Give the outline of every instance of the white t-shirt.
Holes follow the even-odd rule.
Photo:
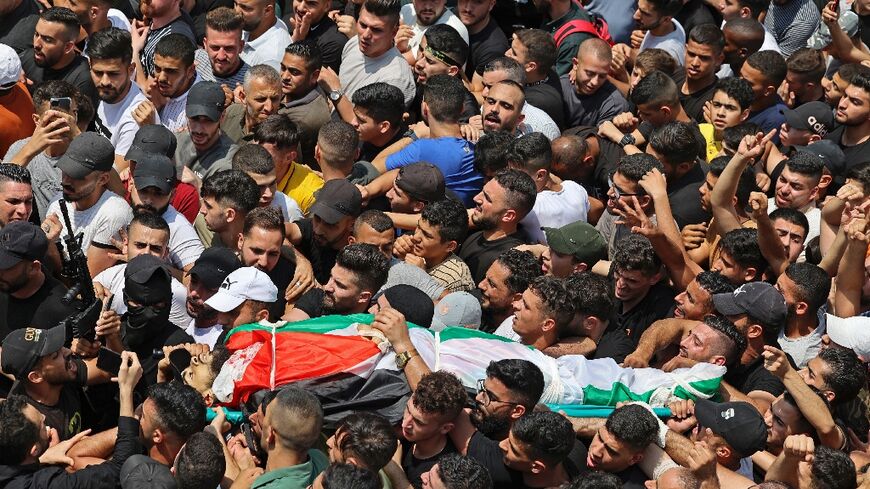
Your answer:
[[[412,27],[414,35],[409,42],[409,46],[416,59],[422,38],[425,32],[430,26],[423,26],[418,23],[415,8],[413,3],[407,3],[401,9],[400,17],[403,23]],[[444,13],[431,25],[446,24],[454,28],[468,45],[469,43],[469,36],[466,27],[456,15],[450,9],[445,8]]]
[[[124,274],[127,264],[125,263],[113,266],[101,272],[94,278],[94,282],[99,283],[107,290],[114,294],[110,308],[120,315],[127,311],[127,307],[123,299],[123,294],[125,283]],[[191,319],[186,310],[186,289],[184,285],[176,279],[172,278],[171,288],[172,292],[172,301],[169,321],[181,328],[189,324]]]
[[[272,202],[270,206],[281,210],[285,222],[294,222],[303,219],[303,214],[297,202],[282,192],[276,191]]]
[[[820,323],[810,334],[794,339],[786,337],[784,329],[780,331],[777,341],[782,351],[791,356],[798,369],[804,368],[810,360],[816,357],[821,348],[822,337],[826,332],[826,324]]]
[[[645,35],[638,51],[639,52],[652,48],[657,48],[667,51],[681,67],[684,63],[685,59],[686,34],[680,23],[676,20],[672,19],[675,30],[664,36],[655,36],[649,30]]]
[[[245,43],[240,56],[248,65],[253,66],[259,64],[266,64],[274,68],[280,73],[280,65],[283,58],[286,47],[290,44],[290,36],[286,24],[278,18],[276,23],[259,37],[255,40],[251,41],[248,40],[250,33],[245,31],[242,36]]]
[[[519,342],[522,341],[520,336],[514,331],[513,326],[515,315],[511,315],[503,321],[493,333],[495,335]]]
[[[195,262],[205,249],[194,228],[183,215],[178,212],[174,207],[170,205],[162,216],[169,226],[170,230],[169,251],[169,260],[175,268],[182,269],[186,266]]]
[[[186,105],[187,98],[190,90],[189,89],[178,97],[168,100],[165,106],[159,111],[160,115],[161,124],[172,132],[178,132],[187,128]],[[197,74],[191,87],[201,81]]]
[[[185,332],[194,338],[195,343],[206,344],[212,349],[213,349],[219,337],[223,331],[223,326],[219,324],[204,328],[195,327],[195,318],[189,324],[185,330]]]
[[[119,230],[127,226],[132,219],[132,210],[125,200],[109,190],[105,190],[98,201],[91,207],[82,211],[75,210],[72,203],[67,204],[71,224],[73,228],[73,235],[83,232],[82,251],[86,254],[92,242],[111,247],[111,238],[120,239]],[[49,206],[47,215],[57,215],[62,227],[62,236],[67,236],[68,231],[60,210],[58,202],[60,195]]]
[[[578,221],[586,221],[589,207],[588,195],[585,189],[574,181],[566,180],[562,182],[562,189],[558,192],[547,190],[538,193],[532,210],[520,223],[531,242],[546,244],[546,237],[541,227],[559,228],[565,225]]]
[[[119,103],[110,104],[102,100],[99,104],[94,122],[98,133],[109,139],[115,149],[115,153],[122,156],[126,155],[139,128],[138,124],[131,114],[136,107],[147,99],[135,82],[132,82],[127,94]],[[159,115],[155,114],[155,123],[161,123]]]

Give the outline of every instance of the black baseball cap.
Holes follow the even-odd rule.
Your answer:
[[[161,154],[151,153],[146,153],[138,160],[133,172],[133,177],[136,189],[141,190],[148,187],[155,187],[167,194],[171,191],[176,182],[176,169],[174,163],[167,157]]]
[[[834,124],[834,118],[832,110],[830,106],[824,102],[818,101],[813,101],[801,105],[793,109],[785,109],[780,111],[784,116],[787,123],[793,128],[801,130],[807,130],[821,137],[825,137],[833,128]]]
[[[310,213],[317,216],[329,224],[335,224],[345,217],[358,217],[362,208],[362,197],[358,188],[347,180],[342,178],[327,181],[322,188],[315,193],[315,203],[311,206]]]
[[[113,145],[108,139],[94,132],[86,132],[73,139],[67,150],[60,158],[57,163],[57,167],[66,175],[74,179],[81,179],[95,171],[110,171],[114,165],[115,151]]]
[[[0,368],[6,373],[12,375],[17,379],[23,379],[34,367],[40,358],[58,351],[63,347],[66,339],[66,328],[61,325],[48,329],[26,328],[11,331],[2,342],[2,355],[0,355]]]
[[[30,261],[43,259],[48,249],[48,240],[41,228],[27,221],[12,221],[0,230],[0,270],[6,270],[25,260]]]
[[[225,108],[226,97],[224,92],[220,85],[216,82],[206,81],[202,81],[193,85],[188,94],[186,105],[186,116],[190,118],[192,117],[203,116],[207,117],[213,121],[218,121]]]
[[[418,162],[400,168],[399,172],[395,180],[396,185],[413,199],[429,203],[444,199],[445,197],[445,182],[443,174],[439,168],[433,164],[425,162]]]
[[[173,158],[177,147],[177,140],[175,136],[169,129],[162,125],[158,124],[149,124],[141,127],[136,133],[129,149],[125,156],[127,160],[138,162],[143,159],[145,155],[150,153],[157,154],[161,154],[169,158]]]
[[[724,293],[714,294],[712,298],[715,310],[721,314],[727,316],[747,314],[769,325],[782,325],[786,318],[788,310],[783,294],[772,285],[765,282],[756,281],[743,284],[732,293]]]
[[[700,398],[695,401],[694,413],[701,428],[710,428],[713,433],[721,437],[742,457],[749,456],[760,450],[764,449],[767,441],[767,427],[762,416],[755,407],[746,402],[731,402],[717,403]]]
[[[177,489],[177,483],[171,472],[170,468],[145,455],[137,454],[129,457],[121,467],[119,479],[121,489]]]
[[[188,273],[195,276],[209,289],[218,289],[229,274],[242,266],[235,253],[228,248],[220,247],[213,247],[205,250],[196,261]]]

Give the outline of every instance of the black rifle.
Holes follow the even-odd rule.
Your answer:
[[[63,304],[72,305],[81,312],[92,308],[97,301],[93,284],[87,264],[87,259],[82,249],[83,233],[74,236],[66,201],[62,198],[59,203],[62,216],[66,230],[66,235],[63,239],[67,257],[62,253],[63,269],[62,274],[71,284],[69,290],[62,299]],[[72,337],[77,338],[84,338],[91,342],[95,341],[96,337],[95,329],[96,321],[75,321],[69,323],[72,329]]]

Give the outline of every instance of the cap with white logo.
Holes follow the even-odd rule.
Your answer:
[[[273,303],[277,301],[278,289],[266,273],[253,267],[243,267],[235,270],[225,278],[218,291],[212,297],[205,301],[206,305],[220,312],[229,312],[241,305],[246,300],[253,300],[268,303]]]

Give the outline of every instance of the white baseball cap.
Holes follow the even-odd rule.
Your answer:
[[[218,291],[212,297],[205,301],[206,305],[220,312],[228,312],[237,308],[246,300],[252,300],[269,303],[277,302],[278,289],[266,273],[253,267],[243,267],[235,270],[225,278]]]
[[[870,361],[870,317],[857,316],[846,318],[841,318],[830,314],[826,314],[826,322],[827,334],[831,341],[845,348],[852,349],[862,361]]]
[[[22,66],[19,58],[15,50],[11,47],[5,44],[0,44],[0,88],[8,88],[16,84],[19,80],[22,70]]]

